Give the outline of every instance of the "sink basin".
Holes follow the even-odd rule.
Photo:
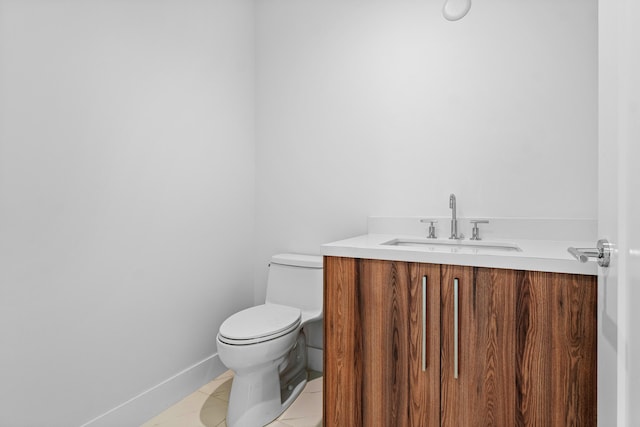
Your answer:
[[[428,251],[462,253],[470,253],[472,254],[486,252],[520,252],[523,250],[515,244],[507,242],[485,241],[471,241],[430,239],[422,238],[398,238],[382,243],[382,245],[401,247],[409,247],[420,248]]]

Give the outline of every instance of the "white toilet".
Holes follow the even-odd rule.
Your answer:
[[[224,321],[217,336],[217,346],[220,359],[234,374],[230,396],[226,422],[229,427],[255,427],[264,426],[278,417],[295,399],[305,386],[307,380],[306,367],[306,341],[302,329],[305,324],[323,318],[323,261],[321,256],[293,254],[280,254],[272,257],[268,276],[266,300],[265,304],[253,307],[234,314]]]

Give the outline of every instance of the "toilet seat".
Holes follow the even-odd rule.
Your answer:
[[[298,328],[301,322],[301,310],[296,308],[277,304],[264,304],[243,310],[231,316],[223,322],[219,330],[219,340],[230,345],[246,345],[258,343],[274,339],[287,334]]]

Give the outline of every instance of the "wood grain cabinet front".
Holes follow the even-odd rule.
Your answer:
[[[325,301],[324,422],[326,426],[418,426],[422,427],[449,426],[596,426],[596,279],[590,276],[333,257],[325,257]]]

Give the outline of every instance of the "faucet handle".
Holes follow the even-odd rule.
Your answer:
[[[435,235],[436,229],[435,224],[439,221],[432,219],[420,219],[421,224],[422,223],[430,223],[428,231],[428,235],[427,238],[428,238],[434,239],[438,237]]]
[[[471,221],[469,222],[473,224],[472,234],[472,238],[471,236],[470,240],[481,240],[479,233],[479,229],[478,224],[480,224],[484,223],[488,224],[490,222],[487,220],[469,220]]]

